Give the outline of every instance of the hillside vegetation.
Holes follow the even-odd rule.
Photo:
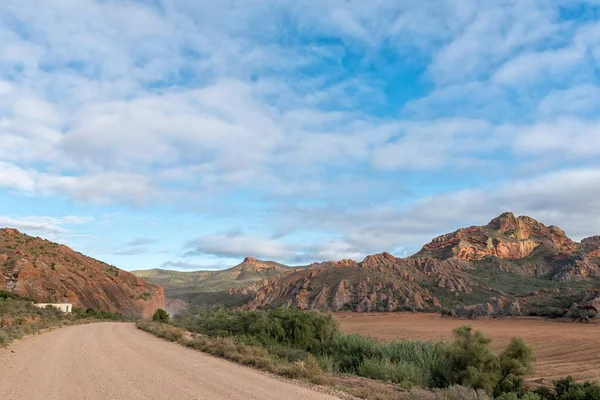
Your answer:
[[[292,271],[296,268],[270,261],[262,261],[247,257],[242,263],[229,269],[214,271],[200,271],[186,272],[161,269],[131,271],[137,276],[146,280],[151,283],[159,285],[163,287],[167,296],[172,297],[196,293],[221,292],[236,288],[244,288],[256,282]]]
[[[73,313],[69,314],[64,313],[53,307],[41,308],[33,306],[33,300],[21,297],[5,291],[0,291],[0,347],[4,347],[10,344],[14,339],[20,339],[26,335],[37,333],[45,329],[55,328],[80,323],[85,323],[99,321],[112,321],[127,320],[124,316],[118,313],[102,312],[91,309],[84,311],[80,309],[74,309]]]

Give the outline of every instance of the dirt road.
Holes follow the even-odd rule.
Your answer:
[[[532,348],[537,359],[534,365],[534,373],[530,380],[540,380],[547,383],[571,374],[577,380],[596,380],[600,375],[600,323],[587,324],[558,322],[539,318],[505,318],[469,320],[442,318],[437,314],[411,313],[337,313],[336,317],[340,320],[342,328],[346,333],[355,332],[388,340],[407,338],[429,340],[452,339],[452,330],[463,325],[471,325],[474,329],[482,331],[493,340],[492,347],[497,351],[503,350],[509,342],[511,337],[522,337]]]
[[[136,329],[133,324],[117,323],[100,323],[64,328],[28,338],[11,346],[6,350],[0,350],[0,399],[7,400],[59,399],[64,400],[103,399],[127,400],[138,399],[170,399],[243,400],[250,399],[331,400],[335,398],[261,373],[154,337]]]

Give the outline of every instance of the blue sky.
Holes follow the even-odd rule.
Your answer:
[[[388,251],[399,256],[410,255],[433,237],[466,225],[483,224],[507,209],[561,227],[576,239],[600,233],[600,2],[593,0],[434,0],[421,2],[397,0],[225,0],[47,0],[41,8],[37,0],[4,0],[0,8],[0,224],[64,243],[127,270],[158,267],[183,269],[222,268],[236,264],[246,255],[295,264],[344,258],[361,259],[367,254]]]

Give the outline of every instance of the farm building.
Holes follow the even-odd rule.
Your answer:
[[[34,303],[34,306],[41,308],[46,308],[44,307],[51,306],[57,308],[61,311],[67,313],[71,313],[72,311],[72,304],[70,303]]]

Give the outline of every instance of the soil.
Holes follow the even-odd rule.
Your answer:
[[[465,325],[470,325],[493,339],[492,346],[495,351],[502,351],[509,342],[511,337],[522,337],[533,349],[537,359],[534,365],[534,375],[527,380],[535,383],[548,384],[553,380],[570,375],[577,380],[596,380],[600,374],[600,323],[585,324],[528,317],[497,318],[470,320],[441,317],[437,314],[413,313],[335,313],[344,332],[351,333],[356,332],[386,340],[410,339],[433,340],[452,340],[452,329]]]

